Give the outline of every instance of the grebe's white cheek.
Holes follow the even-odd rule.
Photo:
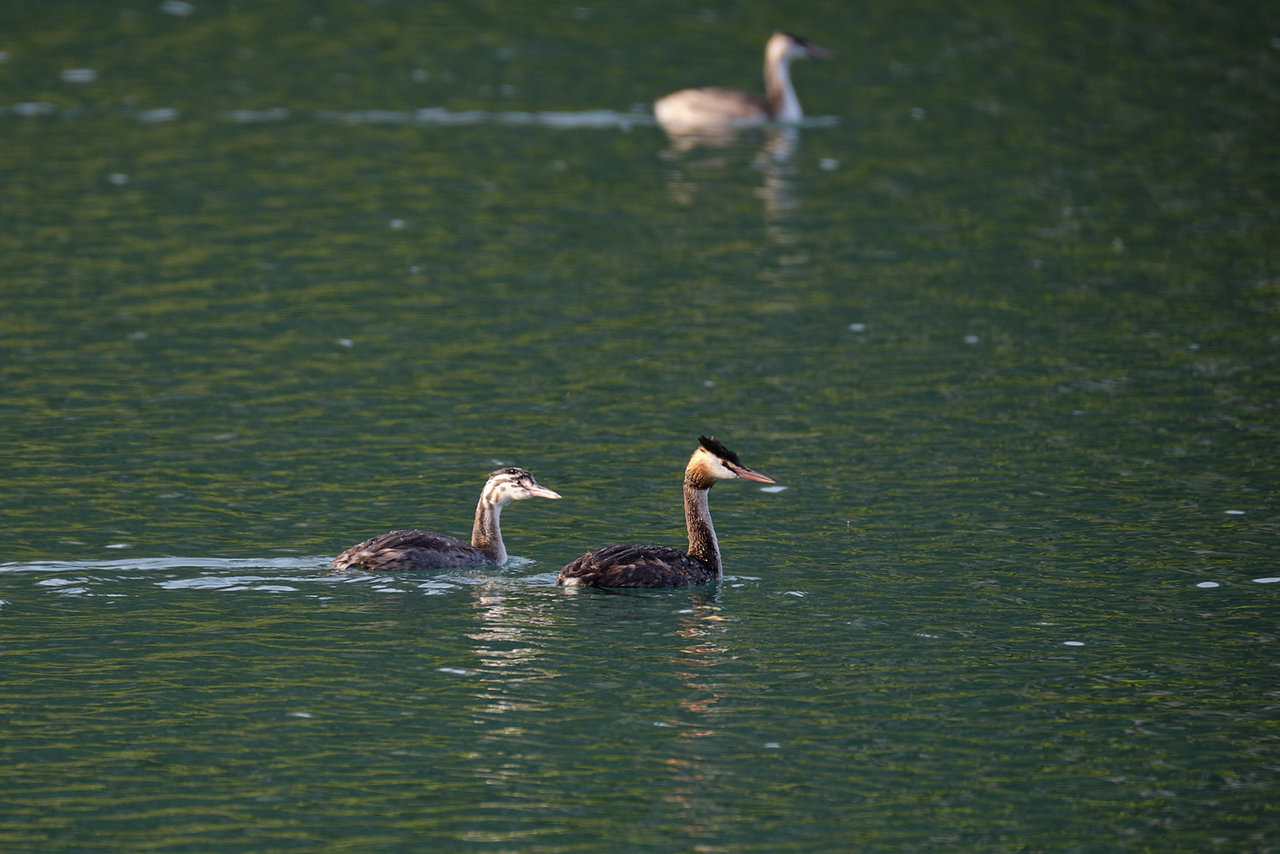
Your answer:
[[[737,478],[738,474],[719,460],[716,459],[712,467],[713,474],[719,479],[730,479]]]

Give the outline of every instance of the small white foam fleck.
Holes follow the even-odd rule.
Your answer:
[[[1275,583],[1280,582],[1280,576],[1273,576],[1269,577],[1263,577],[1252,579],[1253,583],[1266,584]]]
[[[819,168],[824,171],[834,171],[839,168],[839,160],[832,158],[824,158],[819,161]]]
[[[1220,583],[1213,581],[1203,581],[1196,584],[1196,588],[1208,589],[1220,587]]]
[[[303,711],[296,711],[292,712],[288,712],[288,716],[292,717],[299,718],[309,719],[313,717],[312,713],[307,712]]]
[[[1062,645],[1073,647],[1083,647],[1085,644],[1079,641],[1064,641]]]
[[[964,343],[971,345],[979,343],[980,339],[978,335],[967,335],[964,339]]]
[[[785,595],[801,598],[805,597],[806,593],[802,591],[792,590],[785,591]]]
[[[786,490],[788,487],[784,485],[772,485],[770,486],[765,486],[760,488],[760,491],[767,493],[778,493]]]
[[[226,119],[236,123],[249,124],[284,120],[290,116],[289,109],[280,107],[257,110],[247,109],[237,109],[226,111],[220,115]]]
[[[452,675],[464,676],[469,675],[469,672],[465,669],[449,667],[441,667],[436,669],[440,672]]]
[[[145,123],[151,124],[167,122],[176,120],[180,117],[180,113],[178,109],[165,107],[144,110],[138,113],[139,120]]]
[[[94,82],[98,76],[98,71],[88,68],[74,68],[72,69],[65,69],[60,72],[60,79],[65,82],[74,83],[87,83]]]
[[[156,582],[155,586],[168,590],[205,589],[226,589],[238,583],[234,580],[215,577],[201,576],[194,578],[182,578]]]
[[[350,348],[354,346],[353,340],[348,338],[341,338],[336,341],[339,345],[345,348]]]
[[[1245,515],[1246,511],[1242,510],[1234,509],[1226,510],[1224,512],[1225,515]]]
[[[129,181],[129,176],[126,174],[117,172],[108,176],[109,183],[116,186],[125,186]]]
[[[849,330],[856,333],[861,333],[866,331],[867,327],[865,323],[855,322],[848,325]]]
[[[772,741],[770,742],[765,742],[763,746],[766,749],[781,749],[781,742]]]
[[[126,543],[112,543],[104,546],[104,548],[109,549],[122,549],[131,548],[130,544]]]
[[[397,218],[390,220],[389,227],[394,230],[403,230],[406,226],[406,222],[402,219]]]
[[[165,14],[177,17],[186,17],[195,13],[195,5],[184,0],[165,0],[160,5],[160,10]]]
[[[46,102],[20,102],[12,105],[11,108],[14,113],[20,116],[30,117],[35,116],[49,115],[55,113],[57,108],[53,104]]]

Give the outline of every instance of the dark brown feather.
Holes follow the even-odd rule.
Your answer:
[[[670,587],[702,584],[716,579],[715,571],[710,565],[677,549],[658,545],[611,545],[583,556],[564,567],[559,574],[558,583],[565,584],[567,579],[575,579],[571,583],[587,586],[615,588],[632,587]]]
[[[409,530],[391,532],[373,537],[345,551],[332,561],[332,571],[340,571],[354,567],[371,571],[392,570],[403,571],[421,569],[459,568],[489,565],[491,561],[483,553],[458,539],[437,533]]]

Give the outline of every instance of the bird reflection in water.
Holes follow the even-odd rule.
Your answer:
[[[676,732],[672,753],[664,761],[670,775],[670,781],[659,787],[665,801],[684,818],[686,835],[691,839],[722,837],[725,806],[720,798],[714,796],[715,784],[728,770],[719,757],[720,751],[711,749],[712,740],[724,734],[718,720],[723,710],[720,704],[725,695],[724,686],[716,675],[717,669],[735,657],[721,640],[730,625],[717,602],[708,601],[681,615],[681,623],[676,633],[683,643],[672,660],[673,675],[685,686],[686,692],[678,701],[678,714],[662,723]]]

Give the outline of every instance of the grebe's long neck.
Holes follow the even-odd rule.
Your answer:
[[[710,485],[702,485],[687,476],[684,482],[684,505],[689,545],[688,554],[706,563],[713,569],[716,578],[720,578],[722,574],[721,556],[716,535],[709,510],[709,493]]]
[[[490,500],[487,488],[477,504],[470,545],[483,553],[495,565],[502,566],[508,558],[500,528],[500,518],[503,505]]]
[[[764,68],[764,76],[768,109],[771,117],[779,121],[790,122],[799,121],[804,115],[790,79],[789,70],[789,62],[786,45],[772,40],[767,45]]]

